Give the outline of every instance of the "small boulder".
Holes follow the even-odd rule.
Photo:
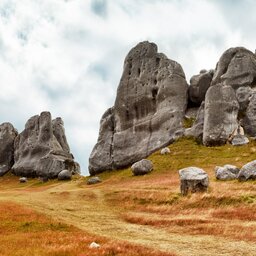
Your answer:
[[[244,145],[249,143],[249,139],[244,135],[238,134],[234,136],[231,142],[231,144],[235,146],[239,146]]]
[[[223,167],[217,166],[215,168],[215,173],[216,179],[221,180],[232,180],[236,179],[238,174],[240,170],[240,169],[235,166],[231,165],[224,165]]]
[[[132,171],[135,176],[138,175],[144,175],[150,173],[153,169],[153,165],[151,161],[146,159],[143,159],[135,163],[131,166]]]
[[[195,167],[189,167],[179,170],[179,172],[181,185],[180,186],[181,194],[186,196],[189,192],[193,193],[198,192],[203,192],[207,191],[209,185],[209,181],[208,174],[203,170],[199,168]]]
[[[68,170],[62,170],[58,175],[58,180],[70,180],[72,176],[72,173]]]
[[[96,248],[100,248],[100,245],[95,242],[92,242],[89,246],[90,249]]]
[[[248,163],[243,166],[238,174],[238,180],[241,181],[246,181],[250,179],[255,180],[256,180],[256,160],[252,161]]]
[[[170,149],[168,147],[164,147],[166,148],[161,149],[160,154],[161,152],[161,156],[162,155],[170,154]]]
[[[25,177],[21,177],[19,180],[20,183],[25,183],[29,180]]]
[[[101,182],[101,179],[100,178],[96,176],[97,177],[94,177],[90,178],[87,182],[88,185],[96,184]]]

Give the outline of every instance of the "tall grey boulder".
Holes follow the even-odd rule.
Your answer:
[[[189,95],[189,100],[193,103],[199,106],[205,98],[205,95],[207,91],[211,84],[212,79],[214,72],[213,70],[208,71],[204,70],[203,69],[200,73],[200,74],[192,76],[192,77],[190,80],[190,84],[188,93]]]
[[[7,173],[11,168],[14,162],[14,141],[18,133],[11,123],[4,123],[0,125],[0,177]]]
[[[221,145],[226,143],[232,134],[238,127],[238,123],[237,119],[239,106],[236,97],[234,90],[231,86],[220,84],[218,84],[210,87],[206,94],[205,105],[204,127],[203,132],[203,144],[207,146]]]
[[[182,123],[187,103],[187,91],[188,87],[182,67],[176,62],[167,58],[164,54],[157,52],[157,46],[153,43],[143,42],[132,48],[125,59],[123,72],[117,92],[116,100],[113,108],[109,109],[103,116],[101,122],[101,126],[98,141],[93,150],[90,156],[89,163],[89,170],[92,175],[109,169],[125,167],[133,163],[146,157],[153,152],[169,144],[183,134],[183,130]]]
[[[219,61],[216,68],[212,81],[212,85],[220,83],[224,85],[228,85],[236,89],[240,87],[246,86],[250,86],[252,87],[256,86],[256,55],[252,52],[242,47],[237,47],[235,48],[231,48],[224,52]]]
[[[63,169],[73,172],[76,167],[72,154],[70,153],[65,134],[64,131],[63,122],[60,117],[52,121],[50,112],[42,112],[42,114],[31,117],[26,123],[24,131],[22,132],[16,137],[14,147],[15,148],[14,157],[15,162],[12,168],[13,173],[20,176],[33,177],[39,177],[56,178]]]
[[[256,93],[254,92],[250,98],[250,100],[245,112],[245,115],[242,121],[242,124],[244,128],[245,133],[253,137],[255,137],[256,135]]]

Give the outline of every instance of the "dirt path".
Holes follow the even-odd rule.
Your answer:
[[[114,239],[123,240],[168,252],[173,252],[183,256],[195,256],[232,255],[240,256],[244,255],[251,256],[255,255],[256,249],[256,244],[242,241],[235,241],[219,237],[205,236],[195,236],[183,234],[172,234],[163,229],[127,223],[121,220],[119,214],[123,209],[111,208],[106,202],[104,196],[106,192],[99,186],[95,188],[79,188],[76,183],[63,183],[56,186],[49,187],[48,189],[38,192],[31,190],[27,191],[17,190],[10,190],[0,191],[0,200],[5,200],[12,201],[24,204],[42,213],[46,214],[94,234],[101,235]]]

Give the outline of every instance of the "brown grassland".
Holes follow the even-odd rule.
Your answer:
[[[239,182],[235,181],[217,181],[214,176],[214,169],[215,165],[233,164],[239,167],[252,160],[256,160],[256,142],[252,141],[247,145],[238,147],[233,147],[229,145],[208,148],[197,144],[193,139],[182,139],[169,146],[171,154],[162,156],[158,151],[148,158],[155,164],[152,174],[139,177],[132,176],[130,168],[124,170],[107,172],[99,175],[104,182],[90,186],[86,185],[86,178],[76,177],[70,182],[50,181],[44,184],[35,179],[25,184],[19,184],[18,179],[10,174],[0,179],[0,255],[126,255],[187,255],[191,256],[234,255],[256,256],[256,181]],[[208,172],[210,179],[210,187],[207,193],[192,194],[185,197],[180,196],[178,170],[189,166],[197,166]],[[100,249],[89,249],[88,246],[93,240],[102,245]]]

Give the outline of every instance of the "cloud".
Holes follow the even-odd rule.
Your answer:
[[[60,116],[64,119],[67,136],[73,152],[77,159],[81,164],[83,170],[86,174],[89,154],[97,139],[100,119],[105,110],[114,104],[116,90],[122,73],[123,61],[130,48],[140,41],[147,40],[157,43],[160,51],[165,53],[168,57],[177,61],[182,65],[188,79],[202,69],[214,68],[222,52],[231,46],[242,45],[254,51],[255,34],[253,24],[255,24],[254,1],[250,0],[241,1],[199,0],[155,0],[151,1],[141,0],[94,0],[90,1],[78,0],[47,0],[43,1],[35,0],[1,0],[0,5],[0,71],[0,122],[10,121],[21,131],[29,117],[45,110],[51,111],[53,117]]]

